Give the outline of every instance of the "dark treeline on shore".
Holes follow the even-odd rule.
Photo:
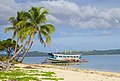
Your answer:
[[[72,51],[68,51],[66,52],[67,54],[71,52],[71,54],[77,54],[90,55],[109,55],[120,54],[120,49],[114,49],[110,50],[98,50],[84,51],[77,51],[79,50]],[[65,53],[65,51],[63,52],[59,52],[61,53]]]
[[[113,50],[99,50],[85,51],[78,51],[80,50],[72,51],[66,51],[66,54],[78,54],[89,55],[111,55],[120,54],[120,49],[115,49]],[[35,51],[31,52],[28,52],[27,57],[32,57],[32,56],[36,57],[43,56],[47,56],[47,52],[44,52]],[[58,53],[61,53],[65,54],[65,51],[61,52]],[[70,52],[71,52],[72,53],[70,53]]]
[[[48,54],[48,53],[36,51],[31,51],[33,52],[27,52],[29,53],[25,56],[28,57],[41,57],[49,55]]]
[[[69,51],[70,50],[66,51],[66,54],[76,54],[89,55],[111,55],[120,54],[120,49],[114,49],[112,50],[99,50],[85,51],[81,51],[77,50],[71,51],[73,50]],[[28,52],[26,56],[27,57],[41,57],[48,56],[48,53],[46,52],[32,51],[33,52]],[[65,51],[61,52],[57,52],[60,54],[63,53],[61,54],[65,54]]]

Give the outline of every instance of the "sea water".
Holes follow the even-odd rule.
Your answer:
[[[85,62],[73,65],[65,66],[66,67],[78,68],[83,69],[97,70],[106,71],[116,72],[120,72],[120,55],[87,55],[82,57],[84,58],[89,61],[87,62]],[[43,63],[46,57],[27,57],[24,59],[24,63],[28,63],[33,64],[33,63],[38,64],[42,63],[42,61]]]
[[[88,56],[83,56],[84,58],[88,60],[88,62],[81,63],[78,65],[74,65],[68,67],[71,67],[85,69],[97,70],[106,71],[116,72],[120,72],[120,55],[90,55]]]

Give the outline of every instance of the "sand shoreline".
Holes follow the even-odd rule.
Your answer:
[[[28,67],[31,67],[33,69],[38,69],[44,71],[52,71],[56,73],[56,76],[63,78],[64,78],[64,81],[120,81],[120,73],[112,72],[97,71],[95,70],[83,70],[75,68],[68,68],[60,66],[51,65],[41,64],[15,64],[15,66],[18,66],[22,68],[30,66]]]

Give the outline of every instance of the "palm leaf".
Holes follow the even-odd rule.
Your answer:
[[[17,23],[16,26],[19,27],[24,27],[25,26],[27,22],[25,21],[21,21]]]
[[[49,12],[48,9],[46,9],[42,11],[41,14],[41,15],[45,15],[50,13]]]
[[[44,23],[42,22],[47,22],[46,16],[44,15],[39,15],[36,19],[35,21],[39,24]]]
[[[54,26],[50,24],[44,24],[46,25],[42,25],[41,28],[43,30],[44,30],[50,34],[52,34],[55,30]]]
[[[15,27],[7,27],[9,28],[5,28],[4,33],[8,33],[7,32],[15,29]]]
[[[42,35],[45,37],[47,45],[50,45],[50,41],[51,39],[49,35],[46,31],[42,30],[41,31]]]
[[[46,47],[46,44],[42,36],[40,31],[38,31],[38,36],[40,40],[41,44],[45,45],[43,46]]]

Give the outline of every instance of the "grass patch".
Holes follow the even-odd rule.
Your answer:
[[[40,76],[46,76],[51,77],[56,73],[52,72],[43,72],[45,73]]]
[[[41,80],[39,81],[44,80],[50,80],[48,81],[52,80],[56,81],[63,80],[63,78],[58,78],[56,77],[54,72],[45,72],[37,70],[28,70],[17,69],[13,70],[5,71],[0,71],[0,80],[5,81],[11,80],[12,81],[31,81],[29,80],[34,81],[38,81]],[[17,68],[19,68],[18,66]],[[42,77],[44,78],[41,78]]]
[[[21,68],[18,66],[14,66],[14,68]]]
[[[56,80],[54,81],[65,80],[62,78],[41,78],[44,80]]]
[[[40,80],[36,77],[21,77],[23,78],[18,78],[15,80],[20,81],[27,81],[31,80],[34,81],[32,80],[36,81]]]
[[[28,70],[29,73],[37,73],[38,71],[38,73],[42,71],[36,70]]]

